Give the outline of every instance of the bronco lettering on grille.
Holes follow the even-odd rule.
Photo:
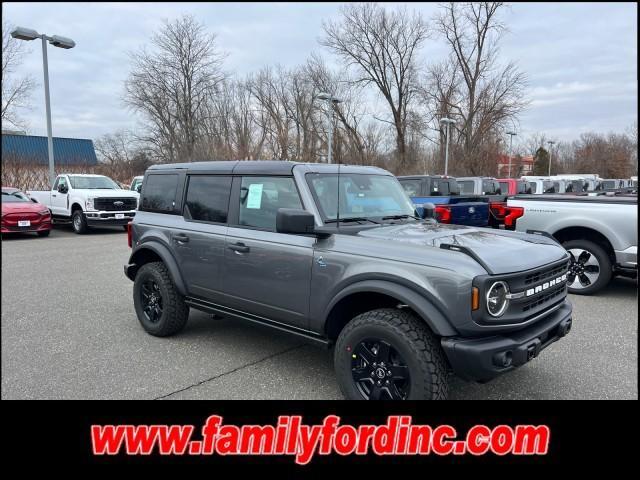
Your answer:
[[[544,283],[533,288],[527,289],[525,295],[527,297],[534,295],[554,286],[561,284],[567,280],[567,273],[561,276]]]

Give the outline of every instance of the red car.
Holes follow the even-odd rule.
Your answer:
[[[44,237],[49,235],[52,227],[52,222],[51,213],[45,205],[35,202],[18,189],[10,187],[2,187],[1,228],[1,233],[36,232],[38,236]]]
[[[503,195],[529,194],[533,194],[531,183],[527,181],[519,179],[498,179],[501,189]]]

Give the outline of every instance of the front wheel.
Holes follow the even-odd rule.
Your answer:
[[[364,313],[351,320],[339,335],[334,352],[334,364],[338,382],[342,392],[347,399],[387,400],[411,400],[446,399],[448,390],[447,369],[443,351],[437,339],[423,322],[407,311],[385,308]]]
[[[590,241],[578,239],[580,240],[572,240],[562,243],[563,247],[569,252],[571,258],[569,268],[567,274],[567,283],[569,293],[582,295],[590,295],[600,290],[608,284],[612,275],[612,266],[608,254],[598,245]]]
[[[38,231],[37,234],[38,237],[45,237],[49,236],[51,231],[50,230],[47,230],[43,231]]]
[[[72,218],[72,226],[75,233],[79,234],[83,234],[87,232],[88,228],[86,218],[82,210],[77,210],[73,211]]]

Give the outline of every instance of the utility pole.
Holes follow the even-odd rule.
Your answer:
[[[445,124],[446,133],[445,148],[445,161],[444,176],[448,176],[448,164],[449,148],[449,144],[450,124],[454,124],[457,122],[453,119],[444,117],[440,121],[441,124]]]
[[[548,141],[549,149],[549,159],[548,172],[548,176],[551,176],[551,165],[552,155],[552,151],[553,145],[557,142],[552,141]]]
[[[508,178],[511,178],[511,174],[512,156],[512,140],[514,135],[517,135],[517,133],[512,131],[510,131],[505,133],[510,136],[509,157],[508,168]]]

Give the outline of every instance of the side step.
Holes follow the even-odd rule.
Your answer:
[[[229,308],[203,300],[190,297],[185,297],[185,303],[189,306],[202,311],[224,317],[233,318],[265,326],[287,333],[292,334],[319,345],[328,348],[334,343],[325,337],[319,335],[309,331],[288,325],[269,319]]]

